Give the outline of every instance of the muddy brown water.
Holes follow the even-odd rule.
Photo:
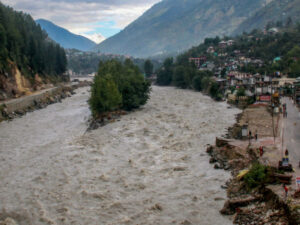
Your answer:
[[[218,224],[222,225],[231,224],[230,219],[219,214],[219,210],[223,206],[226,193],[219,187],[230,177],[230,173],[219,170],[214,170],[205,151],[205,145],[214,143],[215,137],[224,134],[227,127],[234,123],[234,115],[240,111],[236,109],[229,109],[225,103],[217,103],[200,93],[168,87],[153,87],[151,99],[142,109],[122,117],[119,121],[93,131],[86,133],[87,123],[90,113],[86,102],[89,94],[87,88],[78,89],[77,94],[63,101],[9,122],[0,123],[0,221],[10,216],[18,224],[78,224],[82,225],[155,224]]]

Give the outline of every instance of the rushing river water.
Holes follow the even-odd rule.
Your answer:
[[[220,215],[219,211],[223,206],[226,193],[219,187],[230,177],[229,173],[219,170],[214,170],[205,151],[205,145],[214,143],[215,137],[224,134],[226,128],[234,122],[234,116],[239,110],[227,108],[226,103],[216,103],[208,97],[196,92],[171,88],[153,87],[151,99],[142,109],[122,117],[119,121],[93,131],[86,133],[87,123],[90,113],[86,102],[89,94],[86,88],[78,89],[77,94],[63,101],[9,122],[0,123],[0,221],[10,216],[19,225],[35,224],[117,225],[172,224],[219,225],[231,224],[230,219]]]

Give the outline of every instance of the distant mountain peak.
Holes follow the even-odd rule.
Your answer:
[[[131,55],[137,57],[144,57],[153,56],[157,54],[177,53],[199,44],[207,37],[224,36],[230,35],[238,28],[242,30],[240,27],[247,19],[253,16],[263,8],[272,3],[279,0],[185,0],[163,0],[153,6],[140,17],[116,35],[107,39],[98,45],[95,49],[101,52],[127,55]],[[280,0],[283,2],[300,1],[298,0]]]
[[[58,43],[63,47],[69,49],[76,49],[84,51],[88,51],[95,47],[96,43],[89,39],[83,36],[72,33],[66,29],[56,25],[52,22],[44,19],[39,19],[35,21],[47,32],[49,37],[53,40]]]

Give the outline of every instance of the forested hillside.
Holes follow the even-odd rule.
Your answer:
[[[66,71],[67,61],[64,49],[57,44],[47,38],[47,34],[41,30],[40,26],[36,24],[30,15],[15,11],[11,8],[7,7],[0,3],[0,100],[9,97],[18,96],[30,91],[43,83],[53,81],[57,81],[62,78],[62,74]]]
[[[85,76],[85,75],[97,72],[99,65],[99,61],[105,62],[110,60],[115,59],[121,62],[124,62],[128,57],[120,55],[104,54],[93,52],[84,52],[74,49],[67,49],[66,51],[68,62],[68,69],[72,71],[74,76],[75,75],[81,75]],[[144,72],[143,70],[144,68],[145,59],[137,58],[131,58],[132,62],[137,66],[138,66],[140,70]],[[153,65],[155,70],[156,69],[158,68],[162,65],[156,60],[152,60]]]

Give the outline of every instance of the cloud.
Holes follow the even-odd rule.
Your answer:
[[[43,18],[51,21],[56,24],[65,28],[77,34],[86,35],[92,35],[93,31],[95,33],[101,31],[97,27],[99,22],[105,22],[114,21],[113,25],[108,25],[111,29],[115,28],[115,33],[122,29],[141,15],[155,3],[159,2],[161,0],[37,0],[2,0],[2,2],[14,8],[14,9],[23,11],[32,15],[34,19]],[[114,33],[109,33],[110,35]]]

